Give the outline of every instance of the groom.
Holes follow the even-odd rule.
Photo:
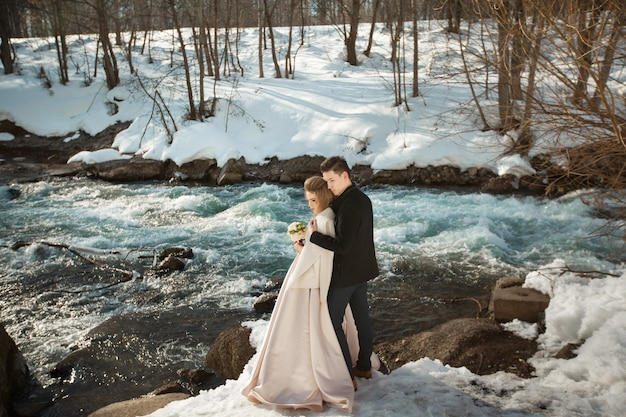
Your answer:
[[[317,232],[317,228],[314,219],[309,226],[311,231],[310,242],[334,252],[333,269],[327,301],[331,319],[351,377],[372,378],[371,357],[373,349],[373,333],[369,315],[369,309],[367,297],[367,282],[379,275],[373,240],[373,213],[371,201],[365,194],[352,183],[349,168],[344,158],[336,156],[326,159],[320,166],[323,178],[327,181],[328,188],[336,197],[330,206],[335,213],[335,238]],[[346,308],[350,304],[358,332],[359,352],[356,367],[353,367],[346,337],[342,328],[342,324]]]

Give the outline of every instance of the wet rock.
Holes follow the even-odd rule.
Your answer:
[[[228,160],[220,172],[217,181],[217,185],[225,185],[238,184],[242,182],[246,166],[245,162],[242,157],[241,159],[237,160],[232,159]]]
[[[254,311],[261,313],[270,313],[273,311],[277,297],[277,293],[273,292],[271,293],[264,293],[259,296],[255,301],[254,306]]]
[[[0,323],[0,416],[8,416],[13,414],[12,407],[12,401],[14,396],[20,391],[26,388],[30,377],[30,372],[23,356],[13,340],[6,331],[3,325]]]
[[[117,182],[138,181],[153,180],[163,178],[163,173],[165,169],[164,163],[160,161],[146,159],[136,156],[129,160],[116,160],[92,164],[84,165],[85,169],[96,177],[104,180]]]
[[[519,178],[511,174],[506,174],[491,179],[486,182],[481,188],[482,192],[494,194],[507,194],[515,191],[519,189]]]
[[[3,190],[0,190],[0,192],[3,192],[8,200],[14,200],[20,197],[21,195],[21,190],[15,187],[9,187]]]
[[[245,367],[256,351],[251,345],[249,340],[251,329],[242,326],[226,330],[217,337],[206,356],[205,361],[205,367],[213,369],[219,375],[228,379],[237,379]]]
[[[164,260],[159,263],[158,268],[159,271],[179,271],[184,270],[185,264],[182,260],[177,257],[173,255],[168,255]]]
[[[372,182],[383,184],[387,184],[400,185],[409,183],[407,172],[406,170],[382,170],[375,173],[371,178]]]
[[[388,369],[392,371],[411,361],[416,361],[422,358],[438,359],[443,363],[455,367],[466,367],[475,374],[482,375],[490,374],[500,371],[506,371],[528,379],[532,374],[533,368],[527,363],[527,359],[533,356],[537,350],[536,342],[522,338],[501,328],[498,324],[489,319],[462,318],[449,321],[430,330],[394,341],[381,343],[375,346],[375,350]]]
[[[178,370],[177,373],[180,377],[195,384],[199,384],[204,383],[208,381],[213,378],[214,378],[215,374],[207,371],[203,369],[194,369],[184,368]]]
[[[163,260],[169,256],[172,255],[176,257],[181,258],[189,259],[193,258],[193,250],[190,248],[174,247],[170,247],[172,248],[167,248],[161,251],[159,255],[159,260]]]
[[[184,180],[204,180],[209,179],[218,175],[214,172],[219,170],[216,159],[198,159],[185,163],[177,168],[177,172],[185,176]]]

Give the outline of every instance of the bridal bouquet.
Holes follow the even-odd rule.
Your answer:
[[[306,225],[301,222],[294,222],[289,225],[287,230],[292,240],[292,242],[301,241],[301,244],[304,244],[306,233]]]

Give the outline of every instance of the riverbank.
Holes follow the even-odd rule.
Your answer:
[[[286,160],[271,158],[263,164],[249,164],[242,158],[238,160],[231,159],[221,167],[214,159],[195,160],[178,166],[171,159],[166,162],[146,159],[136,156],[101,163],[67,162],[75,155],[83,151],[92,152],[110,148],[117,134],[128,127],[128,123],[122,123],[111,126],[94,137],[82,132],[70,140],[59,137],[43,137],[35,135],[5,120],[0,123],[0,131],[13,136],[12,140],[0,141],[0,184],[32,182],[53,177],[79,176],[115,182],[164,181],[192,185],[224,185],[255,181],[286,184],[301,183],[309,176],[319,174],[319,164],[325,156],[302,156]],[[509,174],[499,176],[485,167],[473,167],[462,171],[456,167],[448,165],[420,167],[411,166],[405,169],[373,171],[369,166],[358,165],[353,167],[353,179],[361,185],[389,184],[434,187],[461,187],[494,194],[510,194],[543,195],[558,196],[575,189],[575,185],[567,181],[559,167],[548,163],[548,157],[536,157],[530,162],[539,174],[519,177]]]

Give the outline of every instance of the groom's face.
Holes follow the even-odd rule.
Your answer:
[[[347,172],[343,172],[339,174],[331,170],[323,173],[322,176],[326,181],[328,185],[328,189],[336,196],[340,195],[346,188],[351,185],[351,181]]]

